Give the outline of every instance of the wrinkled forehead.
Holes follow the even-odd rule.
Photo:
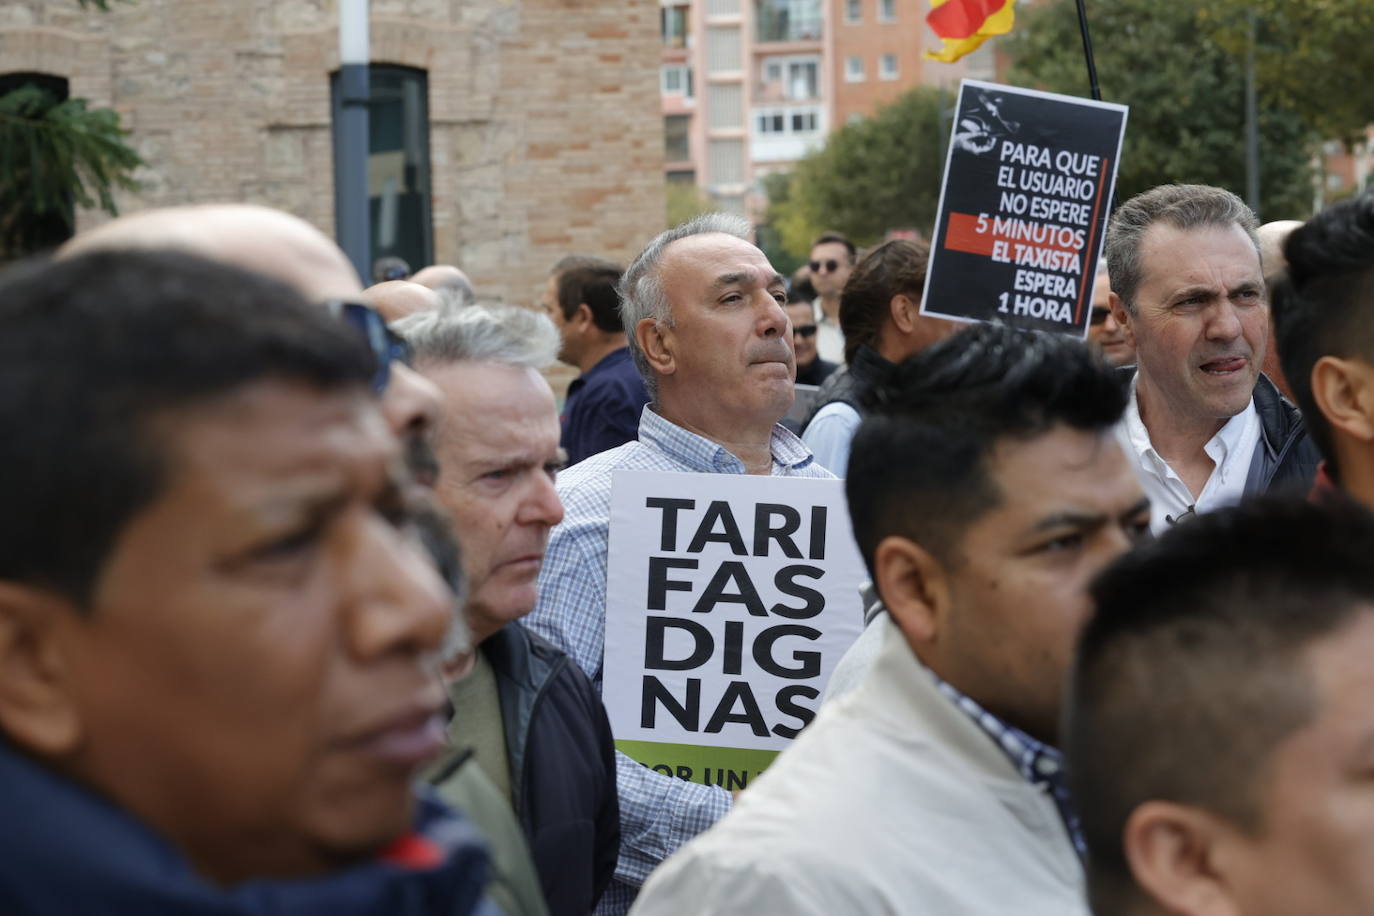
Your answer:
[[[1143,279],[1168,279],[1183,266],[1204,263],[1209,267],[1235,273],[1261,275],[1258,242],[1237,223],[1209,224],[1181,228],[1163,221],[1152,224],[1142,238],[1140,252]]]
[[[666,293],[672,287],[689,286],[699,290],[739,282],[760,286],[785,285],[785,280],[773,267],[763,252],[756,246],[740,238],[722,233],[710,233],[691,236],[672,242],[664,251],[660,276]]]

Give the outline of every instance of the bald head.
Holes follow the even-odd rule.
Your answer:
[[[1298,220],[1283,220],[1263,224],[1257,231],[1260,247],[1262,266],[1265,281],[1271,288],[1276,276],[1288,266],[1283,253],[1283,246],[1291,232],[1304,224]]]
[[[272,277],[293,287],[308,300],[357,299],[363,289],[352,266],[338,246],[312,225],[290,214],[257,205],[211,204],[156,209],[121,217],[73,238],[59,251],[59,258],[96,250],[169,248],[191,252]]]
[[[473,286],[465,273],[455,265],[429,265],[410,277],[411,282],[416,283],[436,291],[450,291],[463,297],[465,301],[470,301],[474,296]]]
[[[438,293],[427,287],[410,281],[396,280],[379,283],[362,292],[363,300],[381,314],[390,323],[412,314],[439,310],[440,305]]]

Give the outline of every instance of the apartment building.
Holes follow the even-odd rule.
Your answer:
[[[762,209],[761,179],[772,171],[785,170],[823,144],[830,130],[868,115],[915,85],[956,85],[962,77],[992,78],[994,60],[990,45],[954,65],[924,60],[927,43],[936,41],[923,23],[929,0],[661,0],[662,69],[661,84],[667,181],[693,184],[705,192],[723,209],[753,217]]]

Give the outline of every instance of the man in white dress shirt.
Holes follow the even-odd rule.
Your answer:
[[[1154,507],[1152,528],[1156,533],[1192,514],[1239,502],[1246,494],[1310,486],[1319,458],[1302,425],[1300,414],[1259,371],[1268,345],[1268,306],[1253,213],[1238,197],[1222,189],[1198,185],[1164,185],[1141,194],[1122,204],[1111,221],[1106,244],[1113,316],[1136,347],[1138,369],[1132,379],[1130,401],[1118,434]]]

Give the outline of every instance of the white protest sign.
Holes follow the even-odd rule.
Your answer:
[[[698,782],[742,789],[814,716],[825,684],[837,661],[863,629],[863,609],[858,589],[868,577],[851,532],[842,481],[786,477],[617,471],[612,482],[603,695],[618,749],[656,771]]]

